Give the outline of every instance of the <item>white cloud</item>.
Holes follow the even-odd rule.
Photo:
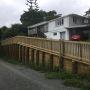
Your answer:
[[[23,1],[22,3],[22,0],[1,0],[0,3],[0,26],[6,25],[9,26],[12,24],[16,23],[20,23],[20,19],[19,21],[20,18],[21,13],[22,14],[25,7],[25,3],[24,0]]]
[[[47,10],[47,11],[51,10],[55,10],[59,13],[66,14],[73,13],[80,14],[84,14],[85,11],[90,8],[90,0],[38,0],[39,5],[40,9]],[[26,2],[26,0],[0,0],[0,26],[7,25],[11,25],[11,24],[20,22],[20,15],[24,12],[22,11],[27,9],[25,8],[27,8],[25,4]]]
[[[59,12],[57,13],[67,14],[72,13],[83,14],[90,6],[90,1],[88,0],[45,0],[45,4],[44,2],[43,4],[43,0],[42,1],[40,0],[39,0],[40,4],[39,4],[41,7],[42,8],[45,10],[50,10],[54,9],[55,10]],[[41,1],[41,2],[40,3],[40,1]]]

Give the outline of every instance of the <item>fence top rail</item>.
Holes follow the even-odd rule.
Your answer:
[[[80,44],[85,44],[90,45],[90,42],[80,41],[68,41],[64,40],[64,42],[69,43]]]
[[[14,37],[8,38],[4,40],[1,41],[1,42],[13,39],[17,38],[21,38],[24,39],[22,38],[29,39],[34,39],[39,40],[43,40],[52,41],[50,40],[54,41],[58,41],[60,40],[53,39],[41,38],[33,37],[21,36],[16,36]]]
[[[70,41],[66,40],[68,41],[64,40],[62,40],[58,39],[60,40],[53,39],[41,38],[33,37],[21,36],[14,36],[16,37],[8,38],[6,39],[1,41],[1,43],[4,42],[8,42],[6,41],[12,40],[12,41],[17,38],[28,39],[43,40],[46,41],[53,41],[51,42],[55,41],[53,42],[58,42],[62,41],[66,43],[70,43],[81,44],[85,44],[90,45],[90,42],[86,42],[78,41]]]
[[[32,39],[43,40],[49,40],[52,41],[50,40],[56,41],[60,41],[56,39],[51,39],[45,38],[33,37],[21,36],[14,36],[18,38],[23,38]]]

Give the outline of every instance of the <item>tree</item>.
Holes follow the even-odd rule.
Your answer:
[[[25,35],[26,37],[27,33],[27,28],[21,24],[15,24],[11,26],[11,31],[13,34],[13,36],[20,35]]]
[[[4,26],[0,28],[1,34],[0,33],[1,39],[4,39],[12,37],[19,35],[22,36],[20,35],[26,36],[28,32],[27,33],[27,28],[21,24],[14,24],[9,28],[5,26]]]
[[[57,11],[52,10],[54,11],[45,12],[47,11],[39,10],[32,10],[28,11],[25,11],[21,16],[20,20],[23,25],[28,26],[33,25],[37,23],[44,22],[42,21],[47,21],[58,17],[57,13],[55,12]]]
[[[24,11],[24,12],[21,16],[20,20],[23,25],[27,27],[28,26],[36,24],[41,22],[50,20],[58,17],[57,12],[54,10],[48,12],[41,10],[39,10],[37,0],[27,0],[27,1],[26,5],[30,7],[29,8],[28,11]]]
[[[39,9],[38,5],[37,0],[27,0],[27,1],[26,5],[29,6],[29,10],[28,8],[29,12],[31,10],[39,10],[38,7]]]
[[[41,22],[43,20],[43,16],[44,12],[42,11],[30,10],[32,11],[28,11],[26,12],[22,15],[21,16],[20,21],[21,19],[22,24],[26,26],[35,24]]]
[[[4,26],[0,28],[1,34],[1,39],[4,39],[8,37],[9,35],[10,29],[5,26]]]
[[[50,11],[45,13],[47,13],[46,19],[49,20],[54,19],[60,16],[57,15],[57,12],[54,10]]]

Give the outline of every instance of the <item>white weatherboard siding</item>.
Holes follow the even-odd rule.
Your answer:
[[[48,37],[46,38],[53,39],[60,39],[60,34],[61,33],[57,32],[57,35],[54,36],[54,34],[53,36],[54,32],[48,32],[44,34]]]
[[[64,27],[69,27],[69,16],[65,16],[67,17],[64,17]]]
[[[53,31],[55,27],[55,21],[52,21],[48,23],[48,32]]]
[[[48,37],[46,38],[55,39],[60,39],[61,35],[60,37],[60,31],[55,31],[51,32],[48,32],[44,34]],[[65,38],[63,39],[68,40],[69,40],[69,32],[66,28],[66,30],[61,31],[64,32],[65,32]],[[57,33],[57,35],[54,35],[54,33]]]
[[[69,16],[65,16],[67,17],[63,17],[64,23],[64,24],[60,26],[56,26],[56,20],[50,21],[48,24],[48,31],[52,31],[57,29],[60,28],[58,29],[62,28],[69,27]]]
[[[59,39],[60,39],[61,36],[60,33],[65,33],[64,38],[65,40],[69,40],[69,31],[64,27],[68,27],[69,25],[69,17],[65,17],[63,18],[64,20],[64,24],[60,26],[56,26],[56,21],[54,20],[49,22],[48,25],[48,32],[44,34],[48,37],[46,38]],[[55,32],[56,35],[54,35]]]

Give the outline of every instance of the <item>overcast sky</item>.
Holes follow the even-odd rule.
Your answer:
[[[38,0],[39,8],[47,11],[51,10],[55,10],[59,13],[58,14],[60,13],[64,15],[72,13],[79,14],[83,15],[85,12],[86,11],[90,8],[90,0]],[[23,12],[23,11],[27,9],[27,8],[26,4],[25,6],[26,0],[0,0],[0,27],[5,25],[8,26],[9,26],[16,23],[20,23],[20,16]]]

